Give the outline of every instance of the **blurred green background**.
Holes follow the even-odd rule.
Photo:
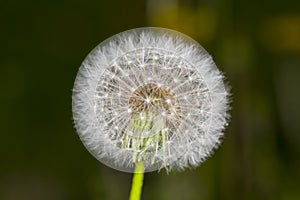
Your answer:
[[[73,84],[78,68],[85,57],[95,46],[105,39],[115,34],[128,29],[146,26],[158,26],[174,29],[193,37],[211,53],[220,69],[225,72],[228,81],[233,88],[232,118],[224,139],[223,145],[199,168],[182,172],[173,172],[168,175],[164,172],[146,173],[143,195],[143,200],[220,200],[300,200],[300,194],[300,76],[300,2],[289,0],[254,0],[250,1],[242,0],[147,0],[108,0],[0,0],[0,163],[0,200],[73,200],[128,199],[132,175],[111,169],[100,163],[87,152],[73,128],[71,108],[71,96]]]

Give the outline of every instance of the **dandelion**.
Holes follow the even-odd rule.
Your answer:
[[[186,168],[199,166],[213,151],[220,143],[228,116],[228,92],[224,86],[222,73],[218,70],[211,57],[200,45],[190,38],[177,32],[160,28],[140,28],[123,32],[108,39],[96,47],[87,57],[82,64],[77,75],[73,92],[73,115],[77,131],[86,148],[102,163],[119,170],[129,172],[138,172],[137,169],[147,172],[164,168],[168,171],[175,170],[182,170]]]

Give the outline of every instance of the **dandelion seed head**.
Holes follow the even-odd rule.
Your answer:
[[[186,168],[199,166],[213,151],[220,143],[224,129],[228,124],[228,92],[224,86],[222,73],[218,70],[209,54],[196,42],[184,35],[170,30],[158,28],[141,28],[127,31],[111,37],[96,47],[87,57],[82,64],[76,78],[73,91],[72,103],[73,115],[77,131],[86,148],[100,161],[109,166],[122,171],[133,172],[135,162],[143,161],[146,172],[165,168],[169,171],[174,169],[181,170]]]

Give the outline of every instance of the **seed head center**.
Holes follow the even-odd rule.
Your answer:
[[[132,94],[129,100],[129,107],[132,111],[132,114],[148,113],[150,112],[153,114],[158,114],[163,112],[167,114],[169,114],[173,112],[174,108],[176,108],[177,104],[178,104],[175,97],[174,92],[173,94],[169,88],[167,88],[159,87],[159,86],[153,83],[148,83],[137,88]]]

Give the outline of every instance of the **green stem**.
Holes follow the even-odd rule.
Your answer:
[[[144,163],[142,162],[138,162],[135,166],[135,168],[133,178],[131,191],[130,196],[130,200],[140,200],[141,195],[142,191],[143,184],[144,172]]]

